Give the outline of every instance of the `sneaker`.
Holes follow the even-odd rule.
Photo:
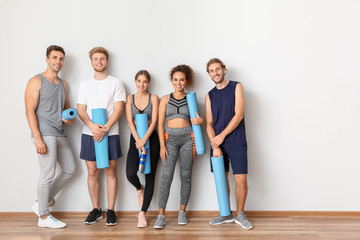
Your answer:
[[[188,223],[187,219],[185,215],[185,212],[183,211],[179,211],[178,218],[178,224],[181,225],[186,225]]]
[[[212,225],[219,225],[225,223],[230,223],[234,222],[234,219],[232,213],[230,215],[226,216],[220,216],[220,215],[212,219],[211,219],[209,223]]]
[[[36,200],[35,202],[31,207],[34,212],[37,216],[40,216],[39,213],[38,201]],[[55,200],[53,199],[49,202],[48,206],[50,207],[54,206],[55,202]]]
[[[88,215],[85,221],[85,224],[93,224],[97,222],[99,220],[103,219],[102,211],[100,207],[100,209],[94,208]]]
[[[108,226],[112,226],[117,225],[117,218],[115,212],[113,210],[107,209],[106,212],[106,225]]]
[[[142,207],[143,203],[144,195],[144,187],[142,184],[142,189],[137,190],[137,200],[140,207]]]
[[[34,212],[37,216],[41,216],[39,215],[38,202],[36,199],[36,201],[31,207]]]
[[[148,226],[147,223],[145,213],[144,211],[140,211],[138,215],[138,222],[137,227],[140,228],[144,228]]]
[[[165,216],[161,214],[162,215],[158,215],[158,217],[154,226],[155,229],[162,229],[164,227],[165,223]]]
[[[240,212],[239,215],[237,215],[235,219],[235,223],[240,224],[242,228],[246,229],[248,230],[253,228],[253,226],[249,220],[247,219],[246,215],[242,212]]]
[[[57,228],[62,228],[66,227],[66,223],[60,221],[55,218],[50,214],[49,214],[46,219],[42,219],[40,216],[38,219],[38,226],[40,227]]]

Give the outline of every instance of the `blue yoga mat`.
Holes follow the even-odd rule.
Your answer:
[[[211,157],[211,159],[213,170],[216,187],[218,202],[221,217],[222,216],[228,216],[232,213],[231,212],[228,193],[226,178],[225,173],[224,159],[222,155],[221,157],[214,158],[216,157]]]
[[[76,109],[74,108],[69,108],[65,110],[62,113],[62,118],[66,120],[71,120],[76,117],[78,113]]]
[[[205,153],[205,147],[202,133],[201,126],[202,125],[193,125],[192,123],[192,128],[194,136],[195,143],[196,149],[196,153],[199,155],[201,155]],[[199,113],[197,103],[196,93],[194,92],[189,92],[186,96],[188,104],[190,115],[191,118],[195,118],[197,117],[195,113],[195,112]]]
[[[136,114],[135,117],[136,124],[136,128],[139,138],[143,138],[146,133],[148,129],[148,119],[147,114]],[[150,150],[150,146],[149,139],[146,140],[145,147],[146,151],[147,151],[145,164],[144,169],[141,173],[145,174],[149,174],[151,171],[151,167]],[[139,152],[139,157],[140,155],[140,150]]]
[[[106,134],[102,140],[98,143],[97,141],[94,141],[95,147],[96,160],[97,168],[101,169],[110,167],[109,166],[109,162],[108,143],[108,135],[106,132]],[[98,109],[92,109],[92,119],[93,123],[99,124],[103,126],[107,123],[107,114],[106,109],[100,108],[96,108]]]

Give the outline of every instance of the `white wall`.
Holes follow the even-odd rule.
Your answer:
[[[0,35],[1,51],[0,62],[1,84],[1,138],[0,211],[30,211],[30,206],[36,198],[36,186],[39,169],[24,111],[24,92],[28,79],[46,69],[45,48],[52,44],[62,45],[66,52],[65,64],[60,76],[68,82],[70,89],[70,102],[75,106],[79,82],[93,74],[87,51],[96,46],[103,46],[111,52],[109,73],[120,78],[125,84],[128,95],[136,91],[133,81],[135,73],[140,69],[148,69],[152,75],[151,92],[162,96],[172,91],[167,72],[175,65],[185,63],[193,67],[197,78],[195,88],[197,92],[202,116],[204,116],[204,96],[214,86],[205,70],[205,64],[212,57],[218,57],[226,63],[228,70],[227,79],[241,81],[245,89],[246,105],[246,122],[249,150],[249,192],[246,206],[247,210],[332,210],[359,211],[360,154],[359,150],[360,110],[360,43],[360,1],[280,1],[218,1],[214,0],[204,1],[130,1],[98,1],[0,0]],[[86,182],[86,169],[83,161],[79,159],[81,123],[79,119],[66,129],[76,157],[77,174],[59,195],[55,211],[87,211],[91,209]],[[213,176],[209,171],[209,145],[206,137],[207,154],[196,157],[193,170],[193,187],[188,210],[214,210],[218,208]],[[125,178],[125,157],[118,161],[119,194],[116,209],[124,211],[139,209],[135,201],[136,191]],[[180,183],[177,170],[167,210],[178,210]],[[130,131],[123,116],[120,121],[122,149],[126,156]],[[158,199],[156,190],[149,210],[156,210]],[[102,207],[105,208],[105,191],[102,191]],[[234,209],[235,201],[233,192],[231,200]],[[160,173],[156,180],[158,185]]]

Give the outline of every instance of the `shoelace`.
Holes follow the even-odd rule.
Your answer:
[[[47,215],[53,220],[56,222],[58,221],[58,220],[54,218],[51,214]]]

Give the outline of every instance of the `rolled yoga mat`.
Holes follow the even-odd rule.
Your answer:
[[[71,120],[76,117],[78,113],[76,109],[74,108],[69,108],[65,110],[62,113],[62,118],[66,120]]]
[[[107,168],[109,167],[108,138],[108,133],[106,133],[106,134],[100,142],[94,141],[95,147],[96,160],[97,168],[100,169]],[[100,108],[96,108],[98,109],[92,109],[92,119],[93,123],[99,124],[103,126],[107,123],[107,114],[106,109]]]
[[[216,188],[217,194],[220,213],[220,216],[228,216],[232,213],[231,212],[228,193],[226,178],[225,173],[224,159],[222,155],[221,157],[214,158],[216,157],[211,157],[211,159],[213,170]]]
[[[192,128],[194,136],[195,143],[196,149],[196,153],[199,155],[201,155],[205,153],[205,147],[202,133],[201,126],[202,125],[193,125],[192,123]],[[190,115],[191,118],[195,118],[198,116],[196,116],[195,112],[199,113],[198,110],[196,95],[196,93],[194,92],[189,92],[186,96],[188,104]]]
[[[143,138],[148,129],[148,119],[147,114],[136,114],[135,117],[136,124],[136,128],[139,138]],[[146,154],[146,159],[144,169],[141,173],[145,174],[149,174],[151,172],[151,168],[150,149],[149,139],[148,138],[145,144]],[[141,154],[139,150],[139,152],[139,157]]]

